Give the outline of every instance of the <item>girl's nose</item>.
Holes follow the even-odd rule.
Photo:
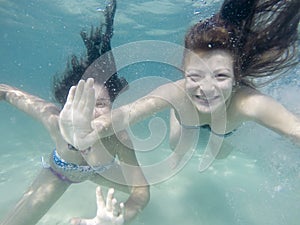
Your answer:
[[[101,113],[96,107],[94,110],[94,118],[96,118],[100,116],[101,114]]]
[[[202,92],[206,95],[204,96],[210,97],[214,96],[216,90],[214,82],[211,78],[205,78],[207,79],[203,79],[200,85],[199,84],[201,92]]]

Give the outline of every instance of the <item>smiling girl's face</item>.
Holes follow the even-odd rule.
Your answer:
[[[232,92],[234,82],[234,78],[233,59],[231,55],[228,51],[222,50],[212,50],[208,51],[197,51],[192,53],[188,53],[185,58],[185,88],[187,93],[191,99],[193,103],[199,112],[205,113],[209,113],[213,112],[223,105],[230,99]]]

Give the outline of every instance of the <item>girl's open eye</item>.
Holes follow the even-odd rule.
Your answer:
[[[227,74],[221,73],[217,74],[215,76],[216,79],[221,81],[231,78],[231,76]]]

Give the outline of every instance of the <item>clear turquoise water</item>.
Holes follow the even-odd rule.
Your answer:
[[[202,173],[197,172],[199,160],[202,150],[200,145],[194,156],[180,172],[166,181],[152,186],[150,203],[133,223],[146,225],[155,224],[167,225],[171,224],[202,225],[294,225],[299,224],[300,180],[300,157],[299,148],[280,136],[253,123],[249,123],[244,125],[226,141],[233,146],[233,151],[226,159],[216,160],[209,169]],[[95,10],[102,6],[104,1],[87,0],[54,1],[34,0],[21,1],[13,0],[0,0],[0,57],[1,61],[0,74],[0,82],[9,84],[46,99],[51,100],[51,80],[54,74],[63,70],[69,55],[73,53],[80,54],[84,49],[79,34],[82,29],[88,30],[91,24],[97,25],[101,15]],[[0,103],[0,219],[16,203],[41,168],[40,157],[49,153],[53,148],[53,143],[46,131],[40,124],[7,104]],[[195,21],[208,16],[218,9],[220,1],[208,1],[170,0],[151,1],[143,0],[119,1],[115,22],[115,33],[113,39],[113,47],[135,41],[146,40],[161,40],[181,44],[185,30]],[[73,185],[66,193],[51,209],[38,224],[68,224],[68,220],[74,216],[91,217],[95,215],[95,184],[85,183]],[[299,68],[296,68],[286,77],[263,89],[295,113],[300,115],[299,93],[300,95]],[[163,76],[169,79],[177,79],[179,74],[174,74],[167,68],[149,63],[127,67],[121,74],[131,81],[149,75]],[[167,155],[169,151],[165,142],[157,151]],[[146,130],[145,127],[136,127],[140,130]],[[122,194],[118,194],[120,198],[127,197]],[[194,10],[200,13],[194,16]]]

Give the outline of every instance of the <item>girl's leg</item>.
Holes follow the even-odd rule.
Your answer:
[[[69,187],[70,183],[60,179],[55,175],[48,169],[44,168],[40,173],[28,190],[25,193],[21,199],[13,209],[9,213],[0,224],[3,225],[33,225],[37,223],[50,208],[61,196],[66,190]]]

